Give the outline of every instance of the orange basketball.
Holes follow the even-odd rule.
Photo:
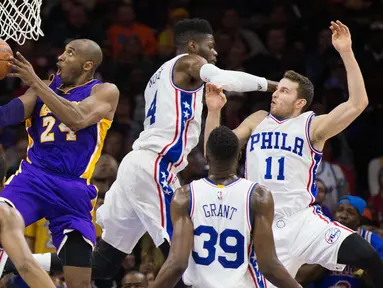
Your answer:
[[[13,56],[13,52],[9,45],[4,41],[0,39],[0,80],[6,77],[6,76],[10,69],[7,64],[8,64],[8,61],[5,60],[12,56]]]

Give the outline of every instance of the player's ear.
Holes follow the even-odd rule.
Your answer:
[[[83,68],[85,71],[89,71],[93,69],[94,68],[94,64],[93,61],[86,61],[83,66]]]
[[[192,40],[188,41],[188,51],[192,53],[197,53],[198,49],[198,44],[195,40]]]
[[[300,98],[296,100],[295,104],[298,109],[302,110],[303,107],[307,104],[307,100],[303,98]]]

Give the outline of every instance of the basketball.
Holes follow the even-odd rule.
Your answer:
[[[12,56],[13,56],[13,54],[12,50],[8,44],[5,41],[1,40],[0,41],[0,80],[5,78],[10,69],[7,64],[8,64],[8,61],[5,60]]]

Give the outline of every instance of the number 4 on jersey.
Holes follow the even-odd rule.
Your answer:
[[[154,122],[155,123],[156,106],[157,92],[158,92],[157,90],[154,96],[153,100],[147,113],[146,118],[150,117],[150,124],[151,126]]]

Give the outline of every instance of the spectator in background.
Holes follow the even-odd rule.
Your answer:
[[[127,38],[133,35],[135,35],[140,39],[143,49],[148,57],[152,57],[157,55],[157,42],[153,32],[149,27],[136,21],[136,17],[134,9],[132,5],[128,4],[122,4],[118,9],[117,19],[116,23],[110,26],[108,30],[108,38],[112,45],[114,57],[118,57],[119,54],[128,40]]]
[[[380,176],[383,166],[383,155],[382,157],[378,157],[371,160],[368,165],[368,180],[370,195],[374,197],[380,193],[381,188],[383,188],[380,181],[381,177]]]
[[[229,35],[231,40],[231,45],[241,44],[241,41],[245,45],[247,52],[247,58],[251,58],[257,55],[264,53],[266,50],[263,43],[256,33],[250,30],[246,29],[241,26],[241,21],[240,16],[235,9],[229,9],[224,12],[221,23],[221,27],[218,33],[221,33]]]
[[[78,5],[74,5],[68,12],[67,19],[65,22],[52,22],[54,23],[49,36],[52,42],[53,47],[61,49],[69,42],[75,39],[82,38],[87,38],[101,44],[105,36],[104,30],[99,27],[97,23],[89,23],[88,18],[86,11],[83,6]]]
[[[366,284],[366,280],[363,277],[363,271],[361,270],[356,271],[353,267],[348,266],[342,271],[330,271],[317,264],[309,265],[306,264],[301,267],[296,277],[301,286],[315,281],[314,287],[318,288],[341,287],[363,288]],[[337,205],[337,206],[334,216],[334,220],[355,231],[372,245],[379,254],[383,261],[383,240],[375,233],[362,229],[358,229],[361,223],[361,218],[366,206],[366,202],[360,197],[348,195],[341,198]],[[356,246],[355,249],[359,249]]]
[[[122,281],[122,288],[147,288],[148,286],[148,282],[144,274],[141,273],[137,271],[131,271],[127,273],[126,273]]]
[[[175,24],[179,21],[190,17],[189,12],[183,8],[177,8],[170,11],[168,23],[166,28],[159,33],[158,42],[159,55],[162,61],[169,59],[175,54],[175,49],[173,41],[173,29]]]
[[[331,213],[335,210],[337,202],[338,202],[340,197],[344,195],[349,194],[347,182],[343,172],[339,165],[330,163],[330,162],[323,160],[317,170],[317,177],[321,179],[323,183],[326,188],[326,196],[323,204],[328,207]],[[330,146],[328,146],[330,142],[327,141],[323,150],[323,155],[326,156],[326,150]]]
[[[379,187],[378,192],[378,194],[374,196],[370,199],[371,204],[373,207],[375,211],[376,219],[380,227],[383,228],[383,168],[380,168],[380,169],[377,176],[376,176]]]
[[[325,198],[326,200],[326,195],[327,189],[323,181],[319,178],[318,178],[315,180],[317,185],[317,193],[315,201],[313,204],[314,205],[319,205],[321,208],[324,215],[325,215],[332,220],[333,220],[332,213],[324,203]]]

